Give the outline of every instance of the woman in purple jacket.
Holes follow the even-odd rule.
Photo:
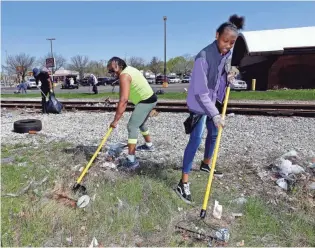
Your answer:
[[[243,28],[244,21],[244,17],[239,17],[236,15],[232,15],[228,22],[221,24],[216,31],[216,40],[212,43],[200,51],[196,56],[194,66],[191,77],[190,85],[188,90],[187,103],[190,112],[190,116],[184,124],[189,126],[190,131],[185,130],[190,134],[190,138],[184,153],[182,175],[182,177],[176,189],[177,194],[187,203],[192,202],[188,180],[188,176],[191,169],[194,157],[201,142],[204,128],[206,126],[208,132],[205,145],[205,150],[204,159],[201,163],[200,170],[209,173],[210,169],[209,164],[214,148],[217,135],[217,129],[220,125],[224,127],[224,121],[221,116],[222,106],[225,96],[225,91],[228,84],[227,79],[228,73],[226,67],[227,58],[231,55],[231,51],[238,36],[238,30]],[[223,175],[215,170],[214,175],[217,176]]]

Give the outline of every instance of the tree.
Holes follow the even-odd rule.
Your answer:
[[[71,64],[69,65],[69,69],[71,70],[78,71],[79,73],[80,79],[83,79],[84,77],[84,73],[87,72],[88,67],[89,59],[87,56],[77,55],[75,56],[70,58]]]
[[[87,70],[95,75],[96,77],[105,76],[107,75],[107,69],[104,65],[104,62],[102,61],[90,61],[87,67],[88,67]]]
[[[59,70],[61,67],[65,67],[66,65],[66,60],[62,55],[58,55],[58,54],[54,56],[55,58],[55,70]],[[51,53],[46,54],[45,56],[38,59],[37,64],[42,67],[46,67],[46,59],[51,57]]]
[[[194,57],[188,54],[186,54],[182,56],[184,58],[183,69],[183,73],[186,74],[192,71],[194,63]]]
[[[145,66],[145,61],[144,59],[140,57],[133,56],[129,58],[127,64],[140,70],[143,70]]]
[[[182,57],[178,57],[180,56],[173,58],[169,59],[169,61],[167,63],[167,67],[169,71],[169,72],[174,73],[174,72],[176,73],[181,70],[180,69],[181,65],[184,62],[181,60],[185,59]]]
[[[153,57],[149,65],[149,67],[153,74],[154,72],[155,76],[162,71],[162,63],[157,57]]]
[[[169,71],[178,74],[186,74],[192,70],[194,62],[194,58],[191,56],[187,54],[185,55],[176,57],[171,59],[167,62],[167,66]]]
[[[173,58],[168,61],[168,68],[170,72],[178,74],[183,74],[186,61],[185,60],[182,56],[178,56],[178,57]]]
[[[27,71],[32,70],[32,66],[33,66],[35,61],[35,57],[33,56],[28,55],[24,53],[21,53],[17,55],[9,55],[5,61],[6,65],[3,66],[3,68],[9,75],[16,74],[18,74],[17,73],[21,75],[23,82],[25,79],[25,78]]]

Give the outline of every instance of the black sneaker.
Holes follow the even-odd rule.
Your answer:
[[[211,168],[210,167],[207,163],[206,165],[202,160],[200,167],[200,170],[205,172],[210,173]],[[214,176],[219,177],[223,177],[223,173],[219,171],[218,172],[215,168],[214,172]]]
[[[182,183],[181,179],[176,189],[175,190],[176,192],[180,197],[183,201],[189,204],[192,204],[190,189],[189,185],[191,184],[187,183]]]

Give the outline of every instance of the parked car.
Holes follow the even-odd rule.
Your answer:
[[[146,78],[149,84],[151,84],[155,83],[155,79],[153,78]]]
[[[164,79],[164,75],[160,75],[156,77],[155,83],[158,84],[163,84],[165,82],[169,83],[169,81],[168,77],[165,77]]]
[[[36,79],[34,78],[30,78],[28,79],[30,80],[26,81],[27,89],[30,89],[37,88],[36,83]]]
[[[87,77],[82,79],[78,82],[82,85],[80,86],[89,86],[90,85],[89,78],[88,79]]]
[[[180,83],[180,78],[175,76],[169,76],[168,79],[169,79],[169,83]]]
[[[239,79],[235,79],[230,85],[231,90],[247,90],[247,83],[244,81]]]
[[[181,83],[189,83],[191,79],[189,76],[185,76],[181,81]]]
[[[106,86],[108,81],[109,80],[105,77],[99,77],[98,79],[97,77],[98,84],[96,85],[100,86],[101,85]]]

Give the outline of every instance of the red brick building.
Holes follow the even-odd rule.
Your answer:
[[[250,88],[252,79],[256,79],[256,90],[262,90],[282,88],[301,89],[311,89],[315,88],[315,27],[304,27],[302,28],[297,28],[270,30],[244,32],[240,34],[236,42],[233,50],[232,65],[238,66],[243,80],[245,80]]]

